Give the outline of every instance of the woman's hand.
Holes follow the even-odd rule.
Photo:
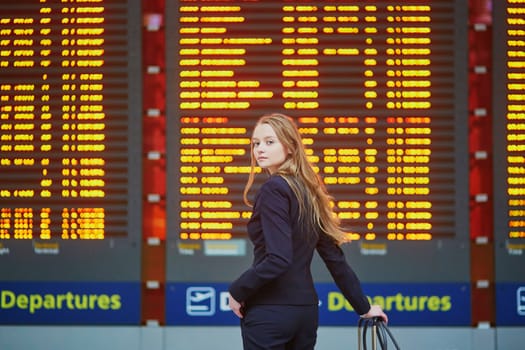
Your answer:
[[[379,317],[386,323],[388,323],[388,318],[387,316],[379,305],[371,305],[371,307],[369,311],[365,314],[361,315],[362,318],[368,318]]]
[[[231,294],[229,294],[228,298],[228,302],[229,306],[234,313],[236,315],[240,318],[243,318],[243,313],[242,311],[243,305],[244,304],[240,303],[231,296]]]

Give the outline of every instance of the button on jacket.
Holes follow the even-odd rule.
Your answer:
[[[311,273],[310,267],[315,249],[322,258],[338,287],[357,313],[361,315],[369,311],[370,305],[360,286],[358,278],[346,261],[343,251],[330,237],[321,232],[317,235],[304,232],[306,224],[304,219],[299,220],[299,203],[294,193],[282,176],[273,175],[261,187],[256,197],[251,218],[247,226],[249,236],[253,244],[254,257],[252,266],[230,285],[229,292],[237,301],[246,303],[247,306],[259,304],[278,305],[307,305],[318,304],[318,298]]]

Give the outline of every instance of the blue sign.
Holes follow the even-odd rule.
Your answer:
[[[470,326],[471,320],[471,296],[469,283],[451,283],[399,284],[364,284],[363,286],[372,304],[379,304],[388,314],[391,326]],[[171,325],[239,325],[239,320],[231,311],[228,305],[228,284],[220,283],[193,284],[185,283],[168,283],[166,293],[166,324]],[[359,318],[334,284],[330,283],[315,284],[319,297],[319,325],[341,326],[356,325]]]
[[[19,324],[51,324],[56,325],[60,324],[77,325],[133,325],[140,324],[140,318],[141,306],[140,302],[141,290],[140,283],[126,282],[122,283],[84,282],[0,282],[0,324],[8,324],[12,325]]]
[[[228,284],[208,283],[204,284],[168,283],[166,290],[166,325],[194,325],[198,326],[207,325],[239,325],[239,320],[231,311],[228,305]]]
[[[525,282],[521,283],[496,283],[496,326],[525,326]]]

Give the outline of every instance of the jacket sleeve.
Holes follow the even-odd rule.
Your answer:
[[[292,236],[292,230],[290,220],[290,192],[287,186],[271,181],[262,186],[255,204],[256,210],[260,216],[261,228],[264,241],[263,246],[265,250],[263,257],[257,261],[236,280],[230,285],[229,292],[237,301],[242,302],[247,300],[259,290],[262,286],[275,279],[287,271],[291,265],[293,253]]]
[[[330,237],[323,233],[320,233],[320,237],[317,246],[317,250],[328,269],[337,286],[345,297],[350,303],[356,312],[360,315],[362,315],[368,312],[370,308],[370,304],[361,287],[361,284],[356,274],[347,262],[343,251]]]

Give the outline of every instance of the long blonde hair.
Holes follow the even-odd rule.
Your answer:
[[[306,218],[312,228],[318,227],[321,231],[333,238],[336,243],[341,244],[348,241],[347,234],[340,228],[340,221],[332,210],[332,198],[328,193],[323,182],[317,174],[308,160],[299,130],[293,120],[284,114],[272,113],[261,116],[256,125],[267,124],[271,126],[280,142],[289,153],[288,157],[278,169],[275,174],[283,177],[287,182],[298,199],[300,216]],[[253,142],[251,148],[251,168],[248,180],[244,190],[243,199],[248,206],[253,206],[248,198],[248,194],[254,182],[257,164],[253,152]]]

